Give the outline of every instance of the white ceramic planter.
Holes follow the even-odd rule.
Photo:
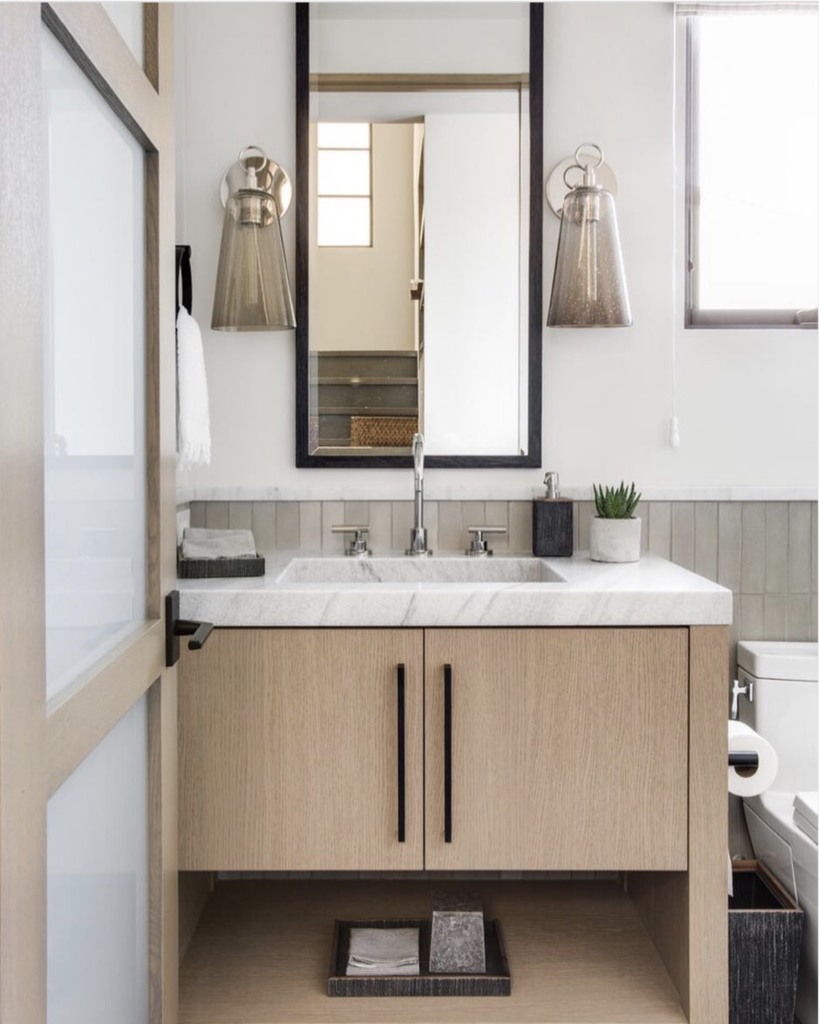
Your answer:
[[[606,519],[594,516],[590,521],[590,556],[592,560],[603,562],[633,562],[639,560],[641,547],[641,517],[629,519]]]

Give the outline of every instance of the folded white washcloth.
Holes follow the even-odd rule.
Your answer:
[[[209,464],[211,456],[211,440],[209,420],[209,400],[201,331],[196,321],[182,305],[177,316],[177,406],[178,410],[177,427],[177,451],[181,468],[199,464]]]
[[[250,557],[257,555],[252,531],[245,529],[211,529],[186,527],[183,533],[181,552],[184,558],[214,559],[221,558]]]
[[[349,976],[419,975],[419,930],[415,928],[352,928],[350,932],[350,940],[347,972]]]

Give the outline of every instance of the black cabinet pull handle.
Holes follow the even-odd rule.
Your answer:
[[[406,800],[405,777],[405,664],[398,664],[397,669],[397,704],[398,756],[397,770],[398,786],[398,843],[404,843],[406,836]]]
[[[445,843],[452,843],[452,666],[445,663],[444,668],[444,813],[445,823],[444,834]]]

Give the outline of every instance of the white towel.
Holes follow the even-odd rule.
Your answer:
[[[178,405],[177,436],[177,451],[181,468],[200,464],[209,464],[211,455],[211,441],[209,419],[209,399],[201,333],[197,323],[184,307],[180,307],[177,317],[177,395]]]
[[[352,928],[350,932],[350,940],[347,972],[348,976],[419,975],[419,930],[415,928]]]
[[[224,558],[251,557],[256,555],[256,549],[252,531],[245,529],[213,529],[188,527],[184,529],[182,543],[182,557],[187,558],[205,558],[209,559]]]

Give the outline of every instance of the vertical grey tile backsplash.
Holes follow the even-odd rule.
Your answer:
[[[643,523],[643,549],[666,557],[731,589],[735,595],[732,639],[815,640],[817,635],[817,504],[813,502],[658,502],[641,502],[640,513]],[[252,528],[258,550],[288,549],[323,550],[342,553],[345,537],[331,534],[332,524],[367,524],[370,532],[369,545],[375,553],[405,550],[414,513],[411,501],[194,502],[190,503],[190,526]],[[532,551],[532,501],[427,501],[426,523],[430,548],[441,553],[463,551],[469,544],[469,525],[505,525],[508,533],[489,541],[494,550],[524,553]],[[574,505],[575,546],[579,550],[588,550],[590,520],[595,511],[592,501],[580,501]]]
[[[811,524],[811,508],[808,502],[795,502],[789,504],[789,546],[788,561],[790,593],[809,593],[811,588],[810,540]]]
[[[766,512],[764,503],[744,502],[742,506],[741,588],[742,594],[761,594],[764,590],[765,566],[765,544]]]
[[[367,521],[369,528],[369,546],[374,551],[385,551],[391,549],[392,535],[392,507],[390,501],[374,501],[368,503]]]
[[[323,501],[321,505],[321,550],[330,552],[343,553],[345,546],[345,535],[340,533],[332,533],[332,526],[345,526],[345,503],[341,501]]]
[[[251,502],[252,510],[252,528],[257,550],[262,552],[276,549],[276,512],[278,502]]]
[[[694,571],[703,576],[713,581],[717,581],[718,571],[718,517],[719,507],[717,502],[696,502],[695,507],[695,552]]]
[[[665,558],[671,558],[672,515],[670,502],[652,502],[650,514],[649,551]]]
[[[205,527],[212,529],[225,529],[229,528],[229,502],[207,502],[205,512]]]
[[[232,529],[252,529],[252,503],[246,502],[229,502],[229,527]]]
[[[765,504],[765,593],[783,594],[788,592],[788,580],[789,558],[788,550],[789,534],[789,511],[787,502],[771,502]]]
[[[322,533],[322,518],[320,502],[299,502],[299,546],[302,550],[317,551],[321,549]]]
[[[742,538],[742,503],[723,502],[718,505],[718,573],[717,582],[738,594],[741,590]]]
[[[695,508],[693,502],[674,502],[672,506],[672,519],[671,536],[672,540],[671,557],[674,562],[693,571],[695,566]]]
[[[276,517],[276,549],[294,550],[299,548],[300,542],[299,515],[300,507],[298,502],[281,502],[277,504]]]
[[[522,501],[514,501],[509,503],[508,515],[509,543],[509,550],[513,552],[528,552],[532,550],[532,531],[533,509],[532,502]],[[575,515],[574,520],[576,529],[577,516]]]

